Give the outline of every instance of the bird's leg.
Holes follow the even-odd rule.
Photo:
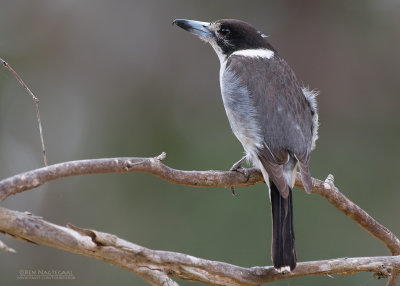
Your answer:
[[[241,159],[234,164],[233,165],[230,169],[230,171],[238,171],[241,167],[242,169],[242,164],[243,164],[247,157],[245,156],[244,155]]]
[[[234,164],[233,165],[230,169],[230,171],[233,171],[241,173],[245,175],[246,175],[246,172],[240,171],[238,170],[243,169],[242,166],[242,165],[246,159],[246,156],[243,156],[241,159]],[[236,196],[235,190],[233,186],[230,187],[232,194],[232,195]]]

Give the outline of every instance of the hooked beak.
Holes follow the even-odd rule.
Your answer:
[[[183,29],[192,33],[206,40],[208,40],[212,35],[211,31],[209,29],[210,23],[190,20],[184,19],[175,19],[172,24],[175,24]]]

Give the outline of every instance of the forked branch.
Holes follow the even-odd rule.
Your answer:
[[[400,256],[384,257],[342,258],[330,260],[298,263],[297,268],[291,273],[278,273],[271,267],[262,267],[244,268],[220,262],[210,261],[178,253],[151,250],[120,239],[112,235],[71,226],[67,228],[55,225],[31,215],[0,208],[0,231],[30,241],[93,257],[116,265],[135,273],[154,285],[178,285],[168,277],[175,277],[218,285],[254,285],[293,277],[330,274],[350,274],[366,271],[372,272],[381,277],[389,277],[389,285],[395,285],[400,267]],[[155,158],[118,158],[83,160],[60,163],[20,174],[0,181],[0,202],[11,195],[35,188],[49,181],[64,177],[90,174],[123,172],[143,172],[152,174],[162,179],[172,183],[200,187],[217,187],[248,186],[263,181],[261,173],[256,169],[245,169],[245,172],[227,171],[186,171],[170,168],[161,162],[165,157],[165,152]],[[400,255],[400,241],[392,232],[380,224],[359,207],[347,198],[334,186],[333,176],[329,175],[325,182],[313,178],[313,192],[319,194],[387,246],[393,255]],[[299,173],[296,179],[296,186],[303,189]]]
[[[380,278],[389,277],[392,271],[400,268],[400,256],[343,258],[298,263],[296,269],[289,273],[279,273],[272,266],[245,268],[221,262],[207,260],[180,253],[156,250],[152,250],[124,240],[113,235],[93,230],[80,228],[70,225],[63,227],[47,222],[41,218],[25,213],[0,208],[0,230],[14,236],[40,244],[44,244],[71,252],[88,256],[110,263],[132,272],[154,285],[179,285],[169,277],[171,277],[217,285],[258,285],[279,280],[304,276],[339,274],[346,275],[362,272],[371,272]]]

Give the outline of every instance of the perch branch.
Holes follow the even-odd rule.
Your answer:
[[[143,172],[152,174],[166,181],[177,184],[199,187],[220,187],[243,186],[253,185],[259,182],[263,182],[263,178],[261,172],[255,168],[245,169],[245,172],[227,171],[187,171],[174,169],[160,162],[167,156],[163,153],[155,158],[140,158],[134,157],[97,159],[73,161],[56,164],[19,174],[0,181],[0,201],[2,201],[11,195],[15,194],[38,187],[47,182],[60,178],[81,175],[105,173]],[[359,224],[366,231],[383,242],[389,249],[393,255],[400,255],[400,241],[393,233],[374,219],[340,192],[333,184],[333,176],[329,175],[326,181],[322,181],[317,179],[312,179],[313,187],[313,193],[317,193],[325,198],[333,205]],[[297,174],[295,184],[298,187],[304,189],[301,180],[300,174]]]
[[[244,169],[244,172],[228,171],[187,171],[174,169],[167,166],[161,162],[167,154],[163,153],[155,158],[135,158],[137,157],[98,159],[74,161],[61,163],[22,173],[0,181],[0,202],[9,196],[15,194],[38,187],[49,181],[64,177],[82,175],[104,173],[111,173],[140,172],[149,173],[169,182],[177,184],[200,187],[218,187],[249,186],[263,181],[262,175],[256,168]],[[393,233],[374,219],[340,192],[334,185],[333,176],[330,174],[324,182],[313,178],[313,192],[322,196],[347,216],[356,222],[369,233],[380,240],[386,245],[393,255],[400,255],[400,241]],[[295,185],[300,188],[303,188],[299,174],[297,174]],[[389,283],[396,283],[399,269],[396,270]],[[149,274],[140,273],[148,282],[155,278]]]
[[[144,172],[152,174],[171,183],[199,187],[217,187],[240,186],[249,186],[263,181],[262,174],[255,169],[247,169],[248,175],[233,171],[189,171],[177,170],[169,167],[161,162],[165,157],[165,152],[155,158],[140,158],[136,157],[116,158],[81,160],[60,163],[37,169],[16,175],[0,181],[0,201],[2,201],[11,195],[15,194],[38,187],[50,181],[65,177],[90,174],[109,173]]]
[[[298,263],[296,269],[289,273],[278,273],[272,266],[245,268],[221,262],[207,260],[180,253],[156,250],[152,250],[124,240],[113,235],[89,229],[85,229],[70,225],[64,227],[46,221],[39,217],[26,213],[0,208],[0,231],[22,239],[91,257],[113,264],[136,274],[153,285],[179,285],[169,277],[171,277],[217,285],[258,285],[279,280],[304,276],[327,275],[335,274],[348,275],[360,272],[371,272],[379,278],[385,278],[390,276],[394,269],[400,269],[400,256],[341,258],[326,260]]]

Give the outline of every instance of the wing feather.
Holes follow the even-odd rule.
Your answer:
[[[289,156],[295,156],[299,160],[303,183],[307,192],[311,192],[311,178],[308,165],[309,157],[301,154],[310,154],[312,142],[312,128],[313,120],[312,110],[293,72],[284,60],[277,55],[270,59],[258,58],[246,58],[238,56],[231,56],[227,61],[227,67],[231,71],[235,71],[249,92],[249,99],[255,111],[255,119],[260,126],[260,137],[263,142],[259,142],[257,149],[258,158],[272,180],[282,195],[286,198],[288,194],[288,183],[285,179],[283,166],[289,161]]]

